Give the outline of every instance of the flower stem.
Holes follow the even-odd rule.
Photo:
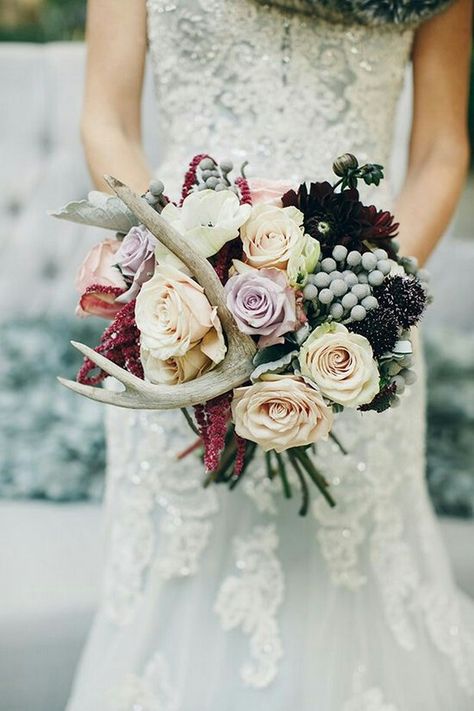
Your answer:
[[[337,504],[327,490],[328,486],[328,483],[321,473],[316,468],[310,458],[302,448],[293,448],[292,451],[299,460],[330,506],[333,507]]]
[[[290,485],[287,476],[284,461],[280,453],[279,453],[274,450],[272,450],[276,458],[278,466],[278,471],[282,484],[285,497],[289,499],[292,497],[292,493]]]
[[[201,437],[197,437],[199,438],[175,456],[179,460],[180,460],[184,458],[200,447],[203,443]]]
[[[266,451],[268,452],[265,452],[265,458],[267,473],[268,479],[273,480],[276,474],[277,473],[275,469],[273,469],[271,459],[271,455],[270,451]]]
[[[200,433],[193,420],[192,417],[187,409],[188,408],[182,407],[181,410],[189,426],[196,435],[200,437]]]
[[[342,454],[347,455],[348,453],[347,449],[345,448],[337,436],[331,431],[329,434],[329,436],[339,448]]]
[[[288,456],[290,461],[298,477],[300,483],[302,495],[302,501],[299,513],[300,516],[306,516],[308,511],[309,503],[309,492],[308,487],[299,463],[293,452],[289,449]]]

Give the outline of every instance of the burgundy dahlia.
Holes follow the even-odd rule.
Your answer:
[[[394,222],[394,218],[391,212],[379,210],[374,206],[361,206],[360,210],[361,238],[368,241],[379,243],[380,240],[390,240],[396,236],[399,224]]]
[[[309,184],[309,189],[306,184],[300,185],[298,192],[290,191],[282,197],[283,206],[295,206],[303,212],[305,231],[320,242],[323,255],[328,256],[336,244],[341,244],[350,249],[365,250],[364,241],[377,242],[377,246],[383,246],[391,252],[390,239],[395,236],[398,225],[393,222],[393,216],[388,212],[379,211],[373,206],[366,207],[360,202],[358,190],[352,188],[337,192],[328,181]]]

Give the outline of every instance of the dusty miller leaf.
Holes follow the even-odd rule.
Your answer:
[[[51,216],[76,223],[108,229],[125,234],[134,226],[139,224],[139,220],[135,216],[119,198],[99,191],[91,191],[85,200],[70,202],[58,210],[48,212]]]

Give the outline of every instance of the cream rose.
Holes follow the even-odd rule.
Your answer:
[[[193,380],[214,367],[215,363],[203,351],[202,342],[189,350],[185,355],[172,357],[165,360],[157,359],[147,348],[141,347],[141,360],[143,367],[146,380],[155,384],[163,384],[174,385]]]
[[[289,260],[303,233],[303,215],[296,207],[289,207],[283,208],[266,204],[257,204],[252,209],[251,215],[240,231],[246,262],[255,268],[272,267],[286,269]]]
[[[237,237],[241,226],[249,217],[251,210],[250,205],[240,205],[239,199],[233,191],[229,190],[215,191],[210,189],[206,189],[201,191],[191,192],[184,201],[182,206],[178,207],[171,202],[167,204],[161,213],[161,217],[171,224],[198,253],[207,258],[215,254],[229,241]],[[156,258],[159,263],[166,263],[181,267],[181,262],[160,243],[156,249]]]
[[[320,326],[313,331],[301,347],[299,358],[302,374],[313,380],[324,396],[335,403],[352,408],[371,402],[379,390],[379,371],[373,356],[372,348],[368,340],[363,336],[349,332],[345,325],[332,323]]]
[[[235,388],[232,403],[232,414],[236,432],[239,436],[257,443],[265,451],[274,450],[281,452],[289,448],[308,445],[327,437],[333,424],[333,412],[325,403],[322,396],[318,391],[298,377],[290,375],[267,375],[252,386]]]
[[[141,348],[145,354],[144,361],[150,371],[150,357],[165,361],[170,358],[183,357],[188,355],[188,365],[192,357],[187,354],[198,345],[202,354],[215,364],[219,363],[224,357],[226,349],[220,323],[216,313],[216,309],[211,306],[199,284],[179,270],[169,265],[158,265],[152,278],[144,284],[137,297],[135,311],[136,322],[141,335]]]

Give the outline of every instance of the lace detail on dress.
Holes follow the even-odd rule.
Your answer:
[[[448,657],[454,669],[460,685],[470,695],[474,695],[474,681],[473,677],[474,663],[474,637],[472,631],[462,628],[459,611],[459,601],[453,594],[449,595],[438,587],[432,586],[423,586],[416,597],[423,611],[428,631],[434,644],[439,651]]]
[[[263,454],[257,451],[248,472],[245,476],[242,482],[242,488],[245,493],[254,504],[257,510],[262,513],[274,516],[278,511],[278,496],[281,492],[281,487],[278,481],[269,479]]]
[[[247,537],[237,537],[234,542],[236,557],[236,566],[240,572],[240,576],[231,575],[222,583],[216,603],[215,609],[225,630],[231,630],[240,627],[250,638],[250,660],[241,668],[241,677],[246,684],[259,688],[265,687],[276,677],[278,662],[283,655],[281,640],[277,620],[277,612],[283,600],[284,592],[284,581],[282,567],[275,553],[279,543],[275,525],[255,526]]]
[[[110,693],[109,711],[179,711],[180,706],[177,693],[171,683],[168,663],[160,652],[156,652],[147,665],[142,675],[128,674],[122,681],[120,688]]]
[[[382,690],[377,687],[367,687],[365,683],[366,671],[365,667],[361,665],[354,674],[353,681],[353,696],[344,705],[342,711],[398,711],[396,707],[385,700]]]
[[[142,597],[148,572],[153,559],[159,575],[165,579],[194,574],[197,570],[200,557],[208,542],[212,526],[210,518],[219,509],[216,489],[203,489],[198,465],[186,467],[175,455],[187,445],[189,437],[179,412],[166,415],[166,426],[162,425],[164,413],[140,412],[128,415],[127,426],[123,427],[123,413],[112,408],[107,415],[113,452],[113,461],[109,465],[109,499],[113,500],[115,509],[110,535],[110,550],[104,585],[105,609],[110,619],[117,624],[124,625],[131,622]],[[155,514],[158,507],[164,512],[160,518],[159,547],[157,551]],[[121,437],[115,441],[113,432],[120,432]]]
[[[160,103],[162,145],[169,147],[159,172],[170,194],[177,189],[176,178],[193,154],[205,150],[219,157],[230,157],[238,166],[244,159],[251,162],[250,169],[278,179],[293,171],[293,177],[326,178],[334,157],[349,149],[363,161],[370,159],[388,165],[395,111],[413,36],[413,31],[390,26],[378,27],[346,27],[298,14],[283,16],[279,8],[265,8],[247,0],[148,0],[150,45]],[[263,99],[270,89],[273,101]]]

